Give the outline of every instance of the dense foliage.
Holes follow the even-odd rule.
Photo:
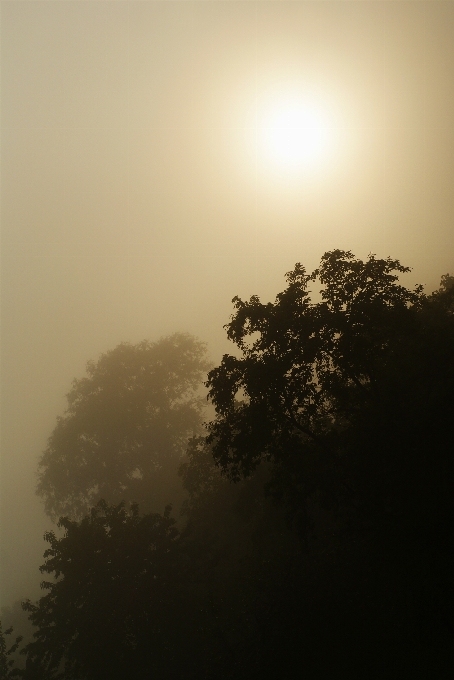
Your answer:
[[[364,263],[348,252],[334,251],[324,254],[319,269],[308,275],[300,264],[287,275],[288,287],[273,303],[263,304],[255,296],[247,303],[235,297],[236,312],[227,327],[227,335],[241,349],[241,357],[225,355],[220,366],[210,371],[208,385],[218,416],[210,425],[209,441],[215,460],[233,481],[252,473],[260,461],[270,461],[272,469],[271,489],[300,521],[300,531],[308,531],[307,504],[311,497],[322,492],[354,512],[364,522],[383,522],[394,525],[406,516],[413,525],[429,512],[446,513],[452,502],[452,450],[444,445],[449,441],[453,410],[452,386],[454,382],[454,319],[441,294],[427,299],[419,285],[413,292],[398,283],[398,275],[409,271],[396,260],[377,260],[373,255]],[[321,302],[311,302],[308,284],[322,283]]]
[[[28,646],[28,657],[39,659],[49,679],[64,665],[65,678],[138,677],[138,669],[143,663],[142,656],[147,655],[147,668],[159,666],[164,651],[169,651],[169,630],[178,625],[174,608],[181,607],[179,583],[184,566],[178,563],[177,551],[173,549],[178,537],[175,521],[169,517],[169,508],[165,513],[140,516],[136,505],[127,511],[122,504],[110,507],[102,501],[80,523],[62,518],[58,526],[64,530],[64,537],[58,538],[52,531],[45,534],[50,546],[45,553],[46,562],[41,568],[42,572],[54,575],[55,580],[43,582],[42,587],[49,592],[37,604],[25,603],[32,621],[38,628],[36,640]]]
[[[454,277],[443,276],[439,290],[427,297],[419,286],[410,291],[399,280],[409,270],[393,259],[359,261],[351,253],[337,250],[324,254],[319,269],[308,275],[300,264],[287,275],[288,286],[272,303],[262,304],[256,296],[245,302],[238,298],[226,334],[237,346],[236,356],[224,356],[220,365],[209,373],[207,386],[217,414],[205,434],[181,426],[185,418],[172,420],[173,409],[199,416],[195,394],[178,388],[194,389],[196,382],[182,382],[182,375],[200,376],[202,355],[187,335],[189,362],[195,371],[158,369],[154,358],[144,389],[125,357],[160,346],[121,346],[91,367],[90,378],[75,383],[67,415],[58,424],[42,464],[59,471],[47,496],[48,508],[85,506],[69,493],[63,464],[76,472],[85,460],[97,461],[96,447],[87,450],[89,435],[70,437],[69,432],[96,432],[105,465],[98,469],[96,494],[93,479],[78,487],[85,504],[110,489],[109,503],[100,500],[84,519],[60,519],[61,536],[49,531],[43,572],[54,577],[42,585],[47,592],[36,604],[24,604],[38,632],[27,650],[26,680],[114,680],[124,678],[167,680],[247,680],[308,678],[442,680],[450,678],[454,659],[453,423],[454,409]],[[125,476],[122,456],[140,470],[138,450],[156,467],[154,453],[164,440],[157,424],[166,422],[167,442],[190,437],[185,458],[178,458],[181,479],[187,494],[178,525],[167,507],[163,514],[144,512],[116,501],[131,498],[134,475]],[[143,395],[168,395],[171,406],[158,414]],[[155,488],[149,481],[141,487],[149,508]],[[60,430],[73,443],[57,448]],[[320,283],[322,295],[313,302],[310,291]],[[100,369],[112,359],[112,373]],[[175,352],[184,354],[184,341]]]

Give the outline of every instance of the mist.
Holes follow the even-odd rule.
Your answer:
[[[453,186],[454,174],[454,5],[449,2],[216,2],[102,2],[19,2],[1,2],[2,81],[1,170],[1,545],[0,602],[8,608],[20,600],[40,598],[45,531],[56,529],[36,492],[38,463],[60,416],[64,416],[72,380],[84,378],[88,360],[96,361],[122,343],[153,342],[183,332],[207,344],[207,362],[216,367],[224,355],[239,353],[226,336],[234,296],[271,301],[285,288],[285,275],[299,262],[314,271],[325,252],[340,248],[365,261],[371,252],[379,258],[393,257],[412,270],[400,278],[409,289],[421,283],[428,294],[439,288],[441,275],[454,272]],[[301,165],[270,156],[261,142],[271,104],[293,98],[318,114],[329,134],[323,156]]]

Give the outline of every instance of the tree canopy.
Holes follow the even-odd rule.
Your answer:
[[[218,466],[234,481],[250,474],[263,459],[272,463],[273,477],[270,486],[280,498],[286,500],[305,525],[306,500],[323,486],[331,495],[349,497],[351,504],[371,513],[390,504],[396,512],[403,510],[403,496],[408,500],[410,478],[414,484],[410,513],[430,502],[449,504],[452,481],[452,456],[444,447],[453,411],[452,387],[454,376],[454,318],[446,301],[450,288],[446,285],[432,297],[425,296],[421,285],[411,291],[401,284],[398,277],[410,270],[395,259],[378,259],[372,255],[364,262],[341,249],[325,253],[318,269],[308,275],[300,263],[287,276],[288,287],[271,303],[264,304],[255,296],[246,302],[234,297],[235,310],[226,332],[242,353],[240,357],[225,354],[220,365],[209,373],[207,385],[218,415],[210,425],[209,443]],[[313,303],[309,287],[321,283],[321,300]],[[427,462],[430,448],[437,459]],[[394,484],[396,494],[389,493]],[[429,477],[433,484],[428,492]]]
[[[145,654],[148,668],[158,666],[171,634],[172,626],[178,625],[174,618],[175,601],[178,597],[178,554],[175,548],[179,535],[168,508],[164,514],[139,515],[137,505],[126,511],[124,504],[111,507],[101,500],[80,523],[63,517],[59,523],[65,534],[59,538],[51,531],[45,537],[50,546],[45,553],[46,560],[40,571],[54,576],[53,581],[44,581],[41,586],[49,592],[36,604],[24,603],[32,621],[38,628],[34,641],[27,646],[28,657],[42,668],[46,677],[58,677],[63,668],[65,680],[83,678],[89,679],[137,677]]]
[[[208,368],[205,345],[188,334],[175,334],[153,343],[145,341],[135,345],[124,343],[87,364],[87,377],[75,380],[67,396],[68,406],[64,415],[59,418],[39,463],[38,494],[44,499],[46,512],[55,518],[62,514],[80,518],[102,498],[114,504],[124,500],[140,503],[141,510],[162,511],[167,503],[175,500],[174,495],[179,493],[177,471],[188,437],[200,433],[203,402],[199,391]]]
[[[252,678],[334,677],[354,679],[393,677],[430,679],[451,677],[453,649],[454,496],[452,430],[454,407],[454,277],[444,275],[439,290],[427,296],[419,285],[409,290],[400,279],[410,270],[391,258],[359,260],[350,252],[335,250],[324,254],[318,269],[308,274],[300,263],[287,276],[287,288],[272,303],[234,298],[235,311],[225,329],[237,349],[208,374],[207,386],[217,414],[207,431],[199,429],[200,402],[196,390],[204,362],[203,347],[188,336],[174,336],[154,344],[121,345],[88,368],[88,377],[74,383],[66,415],[58,423],[41,462],[42,487],[50,509],[69,508],[74,516],[59,519],[62,536],[47,532],[48,548],[41,571],[53,578],[41,584],[46,593],[36,604],[24,604],[38,632],[27,648],[26,680],[113,680],[128,677],[164,680],[244,680]],[[177,465],[188,497],[178,529],[168,507],[163,514],[148,511],[167,462],[174,476]],[[145,515],[135,506],[111,501],[118,498],[145,499]],[[107,495],[81,519],[75,516],[102,495]]]

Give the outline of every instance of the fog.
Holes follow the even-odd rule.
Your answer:
[[[450,2],[133,2],[34,2],[1,2],[2,20],[2,298],[1,603],[6,606],[21,598],[38,596],[45,530],[52,526],[35,494],[37,460],[64,406],[73,377],[83,377],[86,362],[124,341],[154,340],[177,331],[188,332],[207,342],[213,363],[230,349],[223,327],[229,320],[234,295],[272,300],[284,286],[284,275],[298,260],[312,270],[324,252],[339,247],[365,259],[370,252],[395,258],[414,269],[405,278],[406,285],[421,283],[432,291],[446,272],[454,273],[454,202],[454,5]],[[317,104],[329,120],[330,144],[323,159],[305,167],[287,168],[267,156],[259,141],[258,127],[269,103],[290,92]]]

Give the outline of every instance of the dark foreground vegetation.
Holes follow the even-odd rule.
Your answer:
[[[207,388],[217,414],[204,431],[199,386],[208,368],[202,344],[187,335],[176,335],[153,344],[121,345],[88,366],[88,377],[74,382],[66,413],[58,422],[40,462],[39,492],[51,517],[62,515],[59,531],[47,533],[42,599],[23,605],[36,629],[34,639],[25,646],[26,670],[16,670],[3,635],[0,656],[0,680],[20,675],[28,680],[217,680],[318,678],[442,680],[452,677],[454,624],[453,553],[454,277],[443,276],[440,289],[431,295],[404,287],[397,278],[408,270],[394,260],[357,260],[348,252],[334,251],[324,254],[319,269],[308,275],[300,264],[287,275],[287,288],[271,303],[234,298],[235,312],[225,329],[237,350],[208,373]],[[320,302],[310,300],[321,289]]]

